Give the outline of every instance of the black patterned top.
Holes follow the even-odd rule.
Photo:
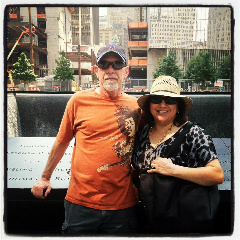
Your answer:
[[[171,157],[173,163],[177,165],[194,168],[198,167],[202,167],[218,157],[217,156],[214,144],[210,135],[207,135],[202,127],[195,123],[194,123],[184,138],[182,142],[179,147]],[[178,136],[183,129],[183,127],[178,130],[173,136],[162,143],[155,148],[150,144],[149,133],[150,126],[146,125],[138,131],[136,135],[134,151],[132,157],[132,164],[135,169],[147,169],[151,168],[151,162],[158,157],[165,157],[174,141]]]

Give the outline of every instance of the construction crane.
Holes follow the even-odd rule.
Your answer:
[[[23,31],[14,45],[12,49],[8,55],[7,60],[9,59],[12,53],[18,44],[20,40],[23,35],[23,34],[27,33],[31,33],[30,32],[28,27],[25,31]],[[35,27],[32,27],[32,33],[35,33]]]
[[[18,39],[14,45],[12,49],[8,55],[7,60],[9,59],[12,53],[18,44],[20,40],[23,35],[23,34],[31,32],[29,30],[29,28],[28,28],[24,31],[22,31],[22,32]],[[15,85],[14,82],[12,78],[12,75],[10,70],[8,70],[9,78],[14,89]],[[35,33],[35,27],[32,27],[32,33]]]

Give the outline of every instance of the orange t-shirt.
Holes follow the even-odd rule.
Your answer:
[[[71,176],[66,198],[70,202],[92,208],[103,210],[113,210],[122,209],[133,206],[137,203],[137,197],[136,190],[131,179],[131,172],[130,161],[133,148],[135,133],[136,132],[140,113],[137,103],[136,98],[128,95],[124,93],[116,99],[112,100],[106,96],[101,96],[92,89],[75,93],[69,101],[66,108],[57,138],[58,142],[69,142],[75,136],[75,141],[71,163]]]

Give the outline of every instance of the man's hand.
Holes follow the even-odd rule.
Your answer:
[[[33,185],[33,187],[31,190],[32,194],[36,197],[41,199],[45,199],[47,197],[51,190],[51,184],[49,179],[50,179],[53,172],[55,168],[61,159],[66,150],[69,145],[70,142],[64,143],[60,142],[56,139],[50,152],[47,163],[43,172],[42,175],[41,179]]]
[[[45,199],[48,195],[50,193],[52,186],[51,188],[51,184],[50,181],[44,178],[41,178],[39,181],[34,184],[31,190],[31,192],[36,198]]]

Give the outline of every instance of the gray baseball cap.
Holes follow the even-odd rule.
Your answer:
[[[118,54],[126,64],[126,57],[125,52],[123,48],[117,45],[113,44],[109,44],[106,46],[104,46],[100,48],[97,54],[97,62],[99,62],[102,57],[106,54],[112,52]]]

